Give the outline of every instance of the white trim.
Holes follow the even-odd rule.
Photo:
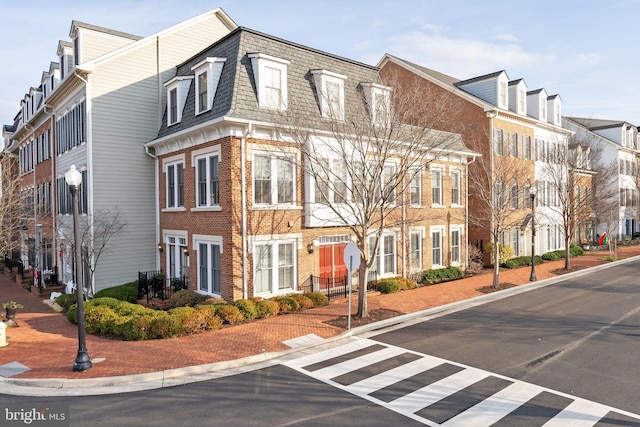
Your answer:
[[[287,73],[287,68],[290,61],[268,55],[261,53],[250,53],[247,55],[251,60],[254,78],[256,85],[258,106],[262,108],[268,108],[282,110],[287,110],[288,98],[287,86],[288,82]],[[281,99],[277,101],[277,105],[272,105],[267,97],[266,92],[267,87],[266,83],[267,67],[279,71],[280,75],[279,87]]]

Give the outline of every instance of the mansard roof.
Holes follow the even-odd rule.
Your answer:
[[[365,82],[380,83],[377,67],[372,66],[288,41],[244,27],[239,27],[197,55],[177,66],[176,76],[194,76],[193,66],[208,57],[226,58],[222,71],[211,110],[195,116],[195,83],[190,86],[182,116],[182,121],[167,128],[166,113],[158,135],[162,137],[223,116],[244,119],[270,122],[274,119],[273,111],[258,107],[256,87],[251,60],[247,54],[260,53],[290,61],[288,65],[288,92],[289,106],[294,105],[305,114],[314,114],[320,119],[320,112],[311,70],[322,69],[347,76],[345,84],[345,105],[361,98],[358,92],[358,84]]]

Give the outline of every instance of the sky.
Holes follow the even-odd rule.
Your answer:
[[[59,40],[70,41],[69,32],[72,19],[140,36],[147,36],[204,12],[220,7],[239,25],[330,53],[375,66],[386,52],[399,57],[463,80],[504,69],[511,80],[524,78],[529,90],[545,88],[548,94],[559,94],[563,101],[563,115],[618,120],[640,126],[640,56],[637,51],[640,32],[637,16],[640,0],[485,0],[343,0],[339,1],[263,0],[45,0],[0,0],[0,124],[12,124],[24,96],[33,85],[38,87],[43,71],[48,70],[50,61],[57,61],[56,52]]]

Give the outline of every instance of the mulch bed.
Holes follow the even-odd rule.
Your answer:
[[[353,315],[351,317],[351,328],[356,327],[379,321],[405,314],[397,311],[379,308],[381,309],[369,310],[369,318],[358,318]],[[348,316],[344,315],[334,319],[323,322],[332,326],[338,327],[346,330],[348,326]]]
[[[480,288],[477,289],[477,291],[487,294],[490,293],[503,290],[517,286],[516,284],[510,283],[500,283],[497,288],[491,285],[492,286],[487,286]]]

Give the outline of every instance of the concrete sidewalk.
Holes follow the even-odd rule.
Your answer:
[[[397,311],[406,315],[346,331],[324,323],[347,313],[347,299],[334,302],[327,306],[224,328],[220,330],[171,339],[133,342],[113,340],[87,335],[87,346],[89,354],[94,362],[92,369],[86,372],[73,372],[72,367],[77,351],[77,327],[67,321],[66,317],[43,303],[39,297],[0,274],[0,302],[14,300],[24,305],[15,317],[20,327],[6,329],[9,345],[0,349],[0,380],[2,392],[7,392],[7,386],[35,386],[53,389],[71,387],[91,387],[99,385],[123,385],[129,392],[131,383],[158,382],[165,387],[171,378],[190,376],[202,379],[205,372],[229,370],[239,366],[271,359],[294,347],[314,345],[326,339],[360,333],[390,325],[406,319],[457,307],[451,303],[461,302],[458,307],[477,304],[515,292],[523,291],[530,286],[518,287],[486,295],[477,290],[492,283],[492,274],[483,274],[469,278],[387,295],[369,295],[369,310],[381,308]],[[554,261],[536,266],[537,281],[534,286],[542,286],[559,280],[564,261]],[[579,271],[569,274],[585,274],[584,268],[612,265],[601,260],[608,252],[597,252],[572,259],[572,265]],[[501,269],[500,282],[518,285],[529,284],[530,268],[526,267],[514,270]],[[618,248],[618,256],[628,258],[640,255],[640,245]]]

